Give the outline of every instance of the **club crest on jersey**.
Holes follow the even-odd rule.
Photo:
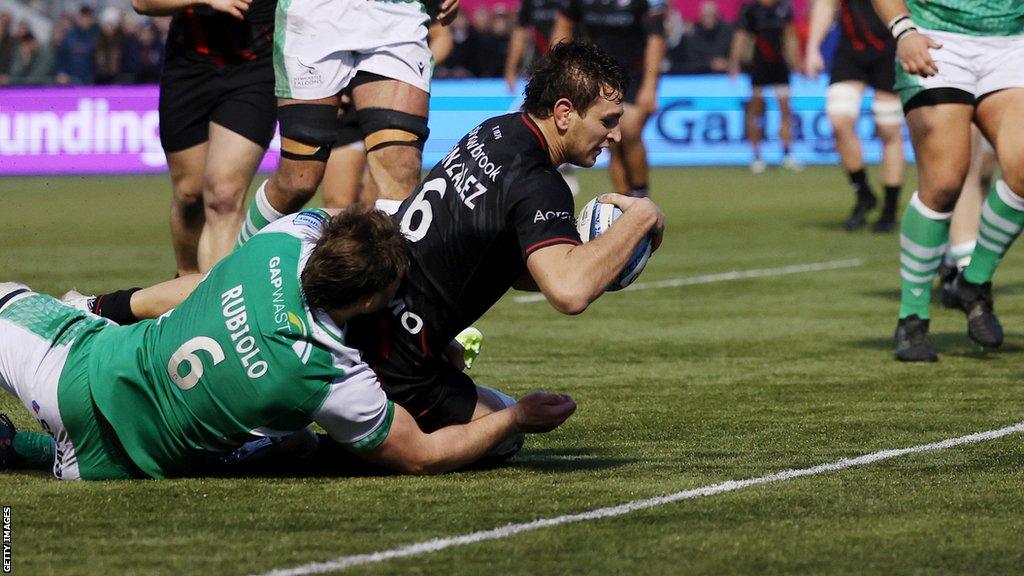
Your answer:
[[[312,351],[312,346],[308,339],[309,332],[305,322],[294,313],[288,310],[287,315],[289,329],[294,333],[300,334],[301,338],[292,344],[292,348],[304,365],[308,360]]]

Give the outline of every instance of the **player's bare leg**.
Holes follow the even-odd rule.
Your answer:
[[[876,129],[883,146],[881,170],[884,190],[883,205],[880,216],[873,226],[874,232],[890,232],[896,228],[896,216],[905,167],[904,154],[904,145],[902,135],[902,108],[897,95],[876,91],[873,107],[876,121]]]
[[[765,169],[765,164],[761,158],[760,149],[760,145],[762,138],[762,124],[765,107],[763,95],[762,91],[760,87],[753,87],[750,99],[744,111],[744,118],[745,134],[751,146],[754,159],[750,166],[752,173],[762,173]]]
[[[642,139],[642,132],[649,116],[633,105],[624,105],[624,113],[620,120],[621,134],[621,140],[615,147],[619,154],[623,171],[623,180],[626,186],[625,190],[630,196],[648,197],[648,185],[649,171],[646,147]],[[617,192],[622,192],[621,183],[613,177]]]
[[[422,155],[421,146],[407,145],[387,145],[375,149],[376,142],[367,140],[366,144],[367,160],[370,176],[374,182],[380,199],[405,200],[413,191],[419,182],[422,165]],[[353,90],[353,101],[357,112],[370,108],[380,108],[426,118],[428,114],[429,93],[399,80],[383,79],[357,85]]]
[[[780,109],[780,139],[783,145],[784,157],[783,156],[782,166],[787,169],[796,172],[803,171],[803,165],[796,160],[792,155],[793,133],[793,115],[791,105],[791,100],[789,94],[789,86],[775,86],[775,96]]]
[[[897,359],[905,361],[936,361],[937,357],[927,336],[929,326],[931,285],[942,259],[948,238],[949,220],[967,172],[970,156],[970,129],[973,107],[965,104],[940,104],[914,108],[906,116],[917,157],[919,189],[912,198],[904,213],[900,229],[901,303],[895,339]]]
[[[209,129],[208,154],[203,179],[203,199],[205,219],[198,246],[199,272],[206,272],[233,249],[235,240],[244,217],[245,196],[265,151],[262,147],[248,139],[211,121]]]
[[[1024,88],[1012,88],[993,93],[980,101],[976,107],[975,119],[982,132],[995,149],[1003,175],[988,196],[982,209],[977,242],[969,264],[954,282],[953,292],[958,305],[967,315],[969,336],[984,348],[1000,347],[1004,338],[1002,328],[994,312],[991,290],[992,279],[1002,258],[1024,228],[1024,137],[1020,132],[1020,123],[1024,121]]]
[[[277,169],[267,182],[265,188],[266,197],[273,209],[283,214],[287,214],[299,211],[315,194],[323,178],[326,165],[324,161],[312,159],[302,160],[282,157]],[[292,105],[338,105],[338,96],[334,96],[313,100],[301,100],[278,98],[278,109]],[[312,154],[316,151],[316,146],[294,141],[290,143],[298,150]],[[282,140],[282,150],[290,144]]]
[[[627,170],[625,166],[624,153],[621,146],[621,142],[615,142],[610,145],[608,150],[609,154],[609,160],[608,169],[613,191],[620,194],[628,194],[629,190],[629,181],[627,175]]]
[[[840,158],[840,162],[847,174],[855,196],[853,209],[844,223],[844,228],[851,231],[862,228],[867,220],[866,215],[877,203],[877,199],[868,182],[863,156],[862,143],[856,131],[856,125],[860,112],[860,104],[865,88],[863,82],[847,81],[830,85],[827,94],[827,110],[834,137],[835,148]]]
[[[344,208],[356,203],[360,198],[366,163],[366,156],[361,145],[338,146],[332,150],[321,185],[324,207],[329,208]]]
[[[166,155],[172,187],[172,198],[170,212],[170,228],[178,275],[199,272],[198,249],[200,238],[204,223],[203,194],[203,176],[209,144],[205,142],[180,151],[170,153]]]
[[[953,211],[950,227],[950,241],[939,273],[942,291],[941,300],[945,308],[957,308],[953,284],[956,277],[969,263],[975,248],[983,204],[986,199],[995,167],[994,151],[990,149],[977,128],[972,125],[971,161],[962,191]]]

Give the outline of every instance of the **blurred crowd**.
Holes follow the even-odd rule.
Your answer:
[[[169,18],[145,18],[111,5],[99,10],[83,5],[74,13],[63,12],[54,18],[52,32],[49,38],[37,38],[25,21],[15,24],[10,14],[0,11],[0,85],[133,84],[156,83],[159,79]],[[461,12],[452,25],[454,47],[448,59],[435,70],[436,78],[487,78],[503,76],[509,40],[517,21],[515,9],[500,3],[489,6],[481,6],[469,13]],[[666,16],[667,50],[662,72],[670,74],[716,73],[726,71],[733,27],[721,18],[717,4],[706,0],[700,7],[700,17],[694,22],[685,20],[676,9],[670,8]],[[522,67],[527,68],[531,60],[525,59]]]
[[[0,11],[0,85],[84,84],[142,84],[158,82],[162,65],[164,44],[170,18],[144,18],[110,5],[98,13],[90,6],[83,6],[74,13],[62,13],[55,18],[50,38],[37,38],[26,22],[14,24],[9,14]]]
[[[454,46],[450,57],[434,71],[437,78],[486,78],[502,76],[511,33],[517,24],[517,15],[515,9],[499,3],[488,6],[480,6],[469,14],[461,12],[452,24]],[[716,2],[709,0],[701,4],[699,18],[695,21],[685,20],[677,9],[670,6],[666,15],[665,25],[667,45],[666,55],[662,70],[666,74],[726,73],[734,25],[723,20]],[[524,72],[531,60],[526,59],[523,64]]]

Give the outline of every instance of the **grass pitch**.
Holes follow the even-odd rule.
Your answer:
[[[554,434],[532,437],[523,452],[506,467],[434,477],[202,479],[97,483],[61,483],[42,473],[0,473],[0,504],[12,506],[14,574],[248,574],[358,554],[604,506],[998,428],[1024,420],[1024,274],[1020,249],[1012,250],[996,277],[997,306],[1008,335],[1002,352],[984,354],[967,340],[962,313],[933,308],[932,333],[942,360],[938,365],[903,365],[892,360],[891,341],[898,304],[898,236],[843,232],[840,225],[851,200],[841,172],[831,167],[753,176],[742,169],[655,170],[652,188],[669,221],[666,241],[639,281],[643,282],[856,258],[864,264],[850,268],[606,295],[580,317],[562,317],[545,304],[503,300],[478,325],[486,335],[484,353],[472,372],[477,381],[517,394],[540,388],[573,393],[581,406],[575,418]],[[1007,574],[1024,572],[1024,449],[1019,435],[667,505],[615,518],[566,525],[349,570],[356,574],[941,574]],[[71,286],[89,292],[165,279],[174,273],[167,225],[169,181],[160,177],[0,179],[0,269],[3,277],[58,295]],[[609,187],[604,172],[582,172],[581,203]],[[0,407],[29,429],[32,421],[12,398],[1,396]]]

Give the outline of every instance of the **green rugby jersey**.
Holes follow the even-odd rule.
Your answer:
[[[129,457],[141,471],[152,477],[180,475],[213,452],[225,452],[259,436],[272,436],[299,430],[316,421],[338,441],[358,449],[379,446],[390,429],[393,410],[375,376],[356,350],[345,345],[345,332],[322,311],[308,309],[302,297],[299,276],[329,215],[319,210],[308,210],[278,220],[218,264],[180,306],[158,319],[123,327],[112,326],[97,334],[90,349],[89,384],[97,407],[110,423]]]
[[[907,0],[906,4],[915,23],[927,29],[977,36],[1007,36],[1024,34],[1024,0]]]

